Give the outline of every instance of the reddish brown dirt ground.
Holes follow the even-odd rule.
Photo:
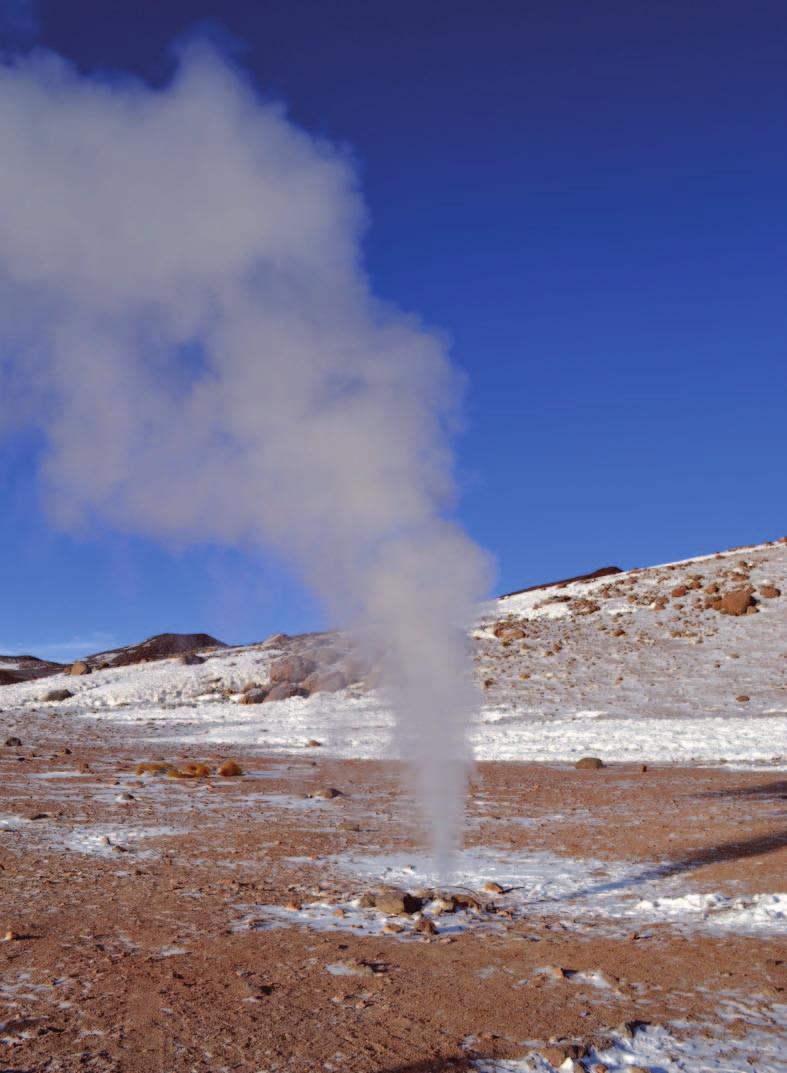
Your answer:
[[[755,1003],[785,1002],[784,945],[780,938],[690,931],[664,924],[649,927],[572,925],[559,907],[509,921],[504,928],[419,939],[292,927],[258,927],[266,905],[351,889],[326,858],[338,854],[418,847],[420,835],[396,765],[323,759],[316,748],[293,758],[235,755],[248,774],[236,779],[200,781],[136,780],[134,765],[157,754],[79,738],[64,755],[64,738],[43,730],[31,744],[0,749],[0,811],[10,829],[0,831],[0,932],[14,935],[0,944],[3,1069],[10,1071],[115,1071],[119,1073],[340,1070],[344,1073],[427,1073],[432,1070],[471,1069],[473,1057],[518,1057],[530,1045],[556,1040],[595,1042],[626,1020],[704,1022],[713,1015],[719,994],[744,995]],[[666,860],[692,889],[751,893],[783,890],[787,866],[786,781],[778,774],[747,774],[721,770],[612,768],[593,772],[511,764],[482,764],[474,771],[468,802],[468,843],[517,852],[547,849],[561,856],[634,861],[645,869]],[[326,804],[302,801],[302,795],[323,786],[339,787],[344,795]],[[605,990],[557,971],[601,971],[614,986]],[[88,831],[96,840],[105,829],[111,842],[92,854],[73,848]],[[359,965],[368,975],[334,976],[325,968],[338,962]],[[220,760],[187,750],[168,754],[167,760]],[[159,828],[156,835],[133,839],[133,829]],[[725,1031],[745,1033],[747,1025],[731,1021]],[[52,772],[76,773],[62,778],[39,777]]]

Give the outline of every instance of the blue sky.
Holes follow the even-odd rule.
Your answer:
[[[607,2],[479,3],[268,3],[159,1],[156,5],[131,5],[115,0],[42,0],[37,9],[15,3],[4,29],[7,47],[39,45],[61,52],[86,72],[122,70],[159,85],[171,73],[173,41],[207,19],[225,33],[263,91],[284,100],[294,121],[353,149],[372,221],[366,244],[367,267],[377,292],[450,334],[454,359],[468,376],[464,432],[458,444],[461,520],[496,559],[500,592],[607,564],[644,565],[787,533],[784,491],[787,387],[787,208],[787,10],[782,3],[651,5]],[[206,630],[233,642],[322,624],[317,604],[279,562],[216,546],[174,550],[98,527],[77,537],[53,529],[38,497],[35,439],[21,437],[0,442],[0,651],[27,649],[62,658],[166,630]]]

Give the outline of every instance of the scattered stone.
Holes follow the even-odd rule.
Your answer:
[[[596,769],[600,769],[606,766],[600,758],[587,756],[580,759],[574,765],[576,770]]]
[[[671,591],[671,595],[676,598],[678,598],[686,596],[688,592],[687,586],[683,585],[678,585]]]
[[[269,692],[267,689],[260,687],[245,689],[240,700],[240,704],[245,705],[249,705],[260,704],[264,702],[268,696]]]
[[[740,703],[746,703],[750,701],[750,697],[745,694],[741,694],[736,697],[736,701]]]
[[[20,738],[15,736],[11,736],[5,740],[5,747],[22,747],[22,742]]]
[[[548,1063],[556,1069],[559,1069],[570,1056],[567,1049],[563,1046],[557,1045],[549,1045],[541,1048],[541,1054]]]
[[[135,770],[135,774],[139,777],[148,774],[157,776],[162,775],[166,775],[171,768],[168,764],[161,762],[143,762],[138,764]]]
[[[441,915],[455,912],[457,907],[455,900],[451,897],[438,897],[433,900],[431,908],[434,915]]]
[[[239,764],[232,760],[226,760],[218,767],[218,775],[222,777],[231,777],[242,776],[244,773]]]
[[[77,661],[70,666],[68,673],[72,676],[83,676],[92,673],[92,669],[88,663],[84,661]]]
[[[70,690],[66,689],[56,689],[48,692],[43,696],[42,701],[45,702],[61,702],[71,698],[75,695]]]
[[[312,748],[321,747],[322,743],[318,740],[313,738],[308,740],[307,745]]]
[[[510,642],[524,639],[526,635],[524,630],[520,627],[507,622],[497,623],[493,630],[494,636],[500,640]]]
[[[711,595],[718,594],[720,590],[719,586],[716,582],[712,582],[706,586],[704,590],[706,594]]]
[[[781,590],[775,586],[769,585],[763,585],[758,588],[759,595],[767,599],[772,599],[781,596]]]
[[[344,796],[343,792],[333,787],[326,787],[316,790],[308,795],[309,798],[328,800],[332,800],[340,796]]]
[[[309,693],[307,689],[299,685],[286,682],[280,682],[272,687],[264,698],[265,702],[270,702],[283,700],[295,697],[308,697]]]
[[[375,908],[386,915],[399,915],[410,914],[420,911],[423,905],[423,900],[408,892],[392,890],[375,893]]]

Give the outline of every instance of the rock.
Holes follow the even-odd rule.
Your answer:
[[[434,899],[431,906],[432,912],[436,915],[441,915],[455,912],[457,907],[453,898],[449,897],[439,897]]]
[[[66,689],[57,689],[47,692],[42,699],[44,702],[60,702],[71,698],[75,695],[70,690]]]
[[[688,592],[688,588],[684,585],[678,585],[671,591],[671,595],[676,598],[678,598],[686,596]]]
[[[205,658],[200,656],[195,653],[185,653],[179,657],[179,661],[182,665],[193,666],[205,664]]]
[[[375,907],[375,896],[370,892],[365,892],[358,898],[358,908],[368,909]]]
[[[421,899],[407,892],[390,890],[376,893],[374,897],[375,908],[386,915],[398,915],[411,914],[419,911],[422,907],[423,903]]]
[[[526,635],[524,630],[520,627],[509,623],[503,622],[496,625],[493,630],[494,636],[500,640],[510,642],[524,639]]]
[[[11,736],[5,740],[5,747],[22,747],[22,742],[20,738],[15,736]]]
[[[740,616],[746,613],[750,607],[756,605],[750,588],[741,588],[732,591],[722,596],[718,610],[723,614],[735,616]]]
[[[416,923],[414,931],[429,936],[438,934],[438,928],[431,919],[423,918]]]
[[[736,696],[736,701],[740,703],[746,703],[750,701],[750,696],[743,694]]]
[[[9,929],[4,933],[2,941],[5,942],[16,941],[22,938],[19,933]]]
[[[344,796],[343,792],[333,787],[326,787],[316,790],[308,795],[309,798],[327,800],[332,800],[340,796]]]
[[[283,700],[295,697],[300,697],[304,698],[309,696],[309,691],[302,686],[288,682],[280,682],[272,687],[267,693],[264,699],[265,702],[271,702]]]
[[[318,740],[312,738],[307,741],[307,746],[313,748],[321,747],[322,743]]]
[[[243,775],[244,773],[241,767],[234,760],[226,760],[218,767],[218,775],[224,777],[234,777]]]
[[[275,684],[282,683],[300,683],[316,670],[317,664],[313,659],[301,656],[289,656],[277,660],[271,665],[270,674],[270,681]]]
[[[268,696],[269,692],[267,689],[260,687],[245,690],[242,695],[239,703],[243,705],[251,705],[260,704],[264,702]]]
[[[556,1069],[559,1069],[570,1056],[566,1047],[558,1045],[548,1045],[540,1049],[540,1052],[546,1061]]]
[[[71,665],[68,672],[72,676],[82,676],[92,673],[90,665],[84,661],[77,661]]]
[[[594,769],[600,769],[606,767],[600,758],[587,756],[580,759],[574,765],[577,770]]]
[[[767,599],[772,599],[781,596],[781,590],[774,586],[770,585],[761,585],[758,590],[759,595]]]
[[[317,670],[303,680],[303,687],[311,693],[318,692],[337,692],[347,687],[348,683],[347,677],[342,671],[336,670],[331,671],[321,670]]]
[[[710,595],[719,594],[719,586],[716,582],[712,582],[706,586],[704,590],[706,594]]]
[[[489,881],[484,883],[483,888],[482,888],[485,892],[495,894],[503,894],[503,887],[499,884],[493,881]]]

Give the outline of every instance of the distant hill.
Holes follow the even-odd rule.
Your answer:
[[[43,660],[29,655],[18,655],[8,656],[0,655],[0,685],[9,685],[56,674],[64,669],[64,665],[55,662]]]
[[[211,648],[228,648],[225,643],[205,633],[185,634],[165,633],[153,636],[139,643],[87,656],[81,660],[92,668],[125,666],[169,658]],[[19,656],[0,656],[0,686],[13,684],[53,675],[66,670],[69,665],[40,659],[27,655]]]

